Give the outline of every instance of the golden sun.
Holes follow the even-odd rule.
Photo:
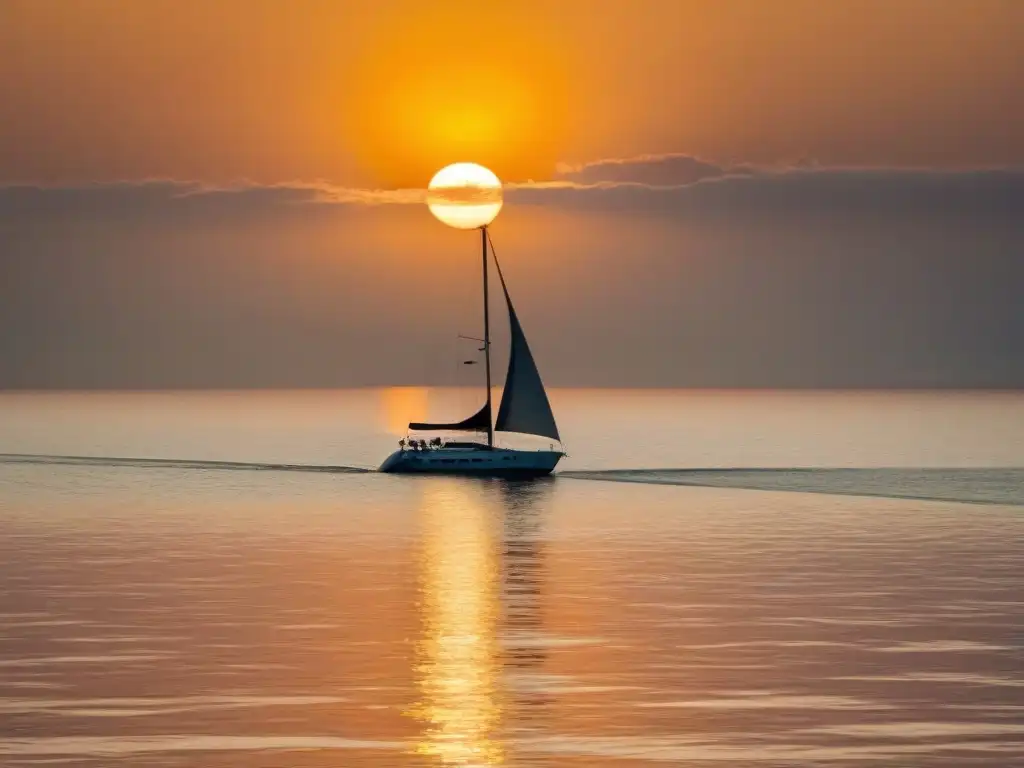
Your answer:
[[[479,164],[462,162],[447,166],[436,173],[428,185],[427,203],[431,213],[443,223],[459,229],[474,229],[486,226],[492,222],[502,207],[503,201],[501,182],[493,172]]]

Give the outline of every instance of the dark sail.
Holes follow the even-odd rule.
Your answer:
[[[506,300],[509,314],[511,340],[509,364],[496,422],[495,430],[537,435],[560,440],[556,423],[541,379],[525,336],[514,309],[496,255],[495,260]]]
[[[490,427],[491,417],[490,406],[488,402],[475,414],[460,422],[448,423],[424,423],[414,422],[409,424],[409,430],[426,431],[463,431],[486,432]]]

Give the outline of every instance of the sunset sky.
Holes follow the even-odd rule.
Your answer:
[[[334,0],[0,0],[0,387],[320,386],[469,383],[455,334],[479,332],[477,240],[432,219],[416,194],[439,168],[457,160],[483,163],[511,185],[492,235],[544,378],[555,386],[1024,387],[1024,2],[1013,0],[523,0],[508,3]]]

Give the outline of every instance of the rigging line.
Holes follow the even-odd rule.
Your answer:
[[[503,290],[506,301],[506,305],[510,307],[510,302],[509,295],[502,271],[496,253],[491,236],[489,227],[484,227],[483,229],[486,239],[487,244],[490,250],[490,254],[495,264]],[[511,328],[509,343],[510,344],[509,355],[511,355]],[[497,429],[494,432],[494,439],[497,440]],[[502,401],[504,398],[504,387],[502,393]]]
[[[493,259],[497,269],[501,283],[506,295],[506,299],[508,302],[508,292],[506,283],[504,279],[503,275],[491,237],[489,228],[485,230],[487,239]]]

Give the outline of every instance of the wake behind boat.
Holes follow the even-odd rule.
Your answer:
[[[559,433],[545,389],[514,307],[499,263],[492,246],[490,250],[500,279],[508,311],[511,341],[508,368],[496,420],[492,419],[488,274],[488,230],[486,224],[480,226],[482,248],[484,312],[484,336],[482,340],[486,371],[485,402],[480,410],[462,421],[449,423],[411,422],[409,431],[434,433],[486,435],[486,442],[472,439],[435,436],[430,439],[402,439],[399,450],[387,458],[380,467],[380,472],[399,473],[462,474],[505,477],[537,477],[550,474],[565,454],[560,445]],[[498,446],[495,442],[496,431],[544,437],[554,441],[545,450],[524,450]]]

